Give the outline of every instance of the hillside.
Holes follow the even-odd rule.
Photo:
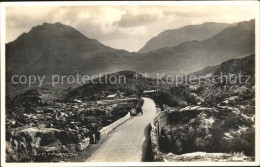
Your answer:
[[[168,91],[163,91],[154,99],[159,103],[163,104],[165,112],[161,112],[155,120],[159,124],[161,131],[161,136],[159,136],[159,144],[162,157],[169,161],[192,161],[196,159],[196,161],[254,161],[255,151],[255,99],[255,86],[254,82],[255,70],[255,55],[251,55],[246,57],[238,59],[232,59],[224,62],[217,66],[207,68],[198,72],[197,74],[204,75],[208,75],[208,80],[203,80],[195,84],[193,83],[183,84],[176,87],[172,86]],[[227,82],[228,79],[222,80],[225,76],[239,76],[239,74],[252,76],[248,82],[240,82],[237,80],[231,79]],[[210,76],[208,72],[216,76]],[[223,72],[223,76],[219,75]],[[215,82],[207,82],[211,80]],[[224,158],[221,154],[225,154]]]
[[[232,59],[225,62],[221,63],[219,67],[215,72],[214,74],[219,74],[221,73],[226,74],[230,73],[238,75],[239,73],[243,75],[254,75],[255,73],[255,55],[251,55],[243,58],[237,59]]]
[[[122,71],[114,73],[105,75],[99,78],[96,78],[93,83],[87,83],[75,89],[69,93],[68,94],[64,99],[66,100],[81,99],[87,100],[94,99],[94,95],[96,94],[105,96],[107,95],[116,93],[118,91],[125,93],[126,96],[130,96],[142,93],[144,91],[142,90],[151,89],[156,89],[158,86],[155,79],[140,77],[136,79],[134,78],[135,74],[135,72],[131,71]],[[110,83],[109,80],[110,76],[112,78],[117,78],[117,82],[115,83]]]
[[[231,59],[224,62],[218,65],[214,66],[207,67],[201,70],[196,71],[190,74],[191,75],[201,76],[212,75],[220,75],[221,73],[224,75],[229,73],[238,75],[239,73],[243,75],[254,75],[255,73],[255,56],[254,54],[252,55],[241,58],[235,59]]]
[[[230,26],[234,25],[235,24],[217,23],[211,22],[207,22],[199,25],[190,25],[176,29],[168,30],[162,32],[148,41],[143,48],[142,48],[137,52],[141,53],[145,53],[165,47],[172,47],[188,41],[196,40],[201,41],[199,40],[204,40],[218,33],[222,30]]]
[[[44,24],[32,28],[28,33],[24,33],[14,41],[6,44],[7,71],[9,75],[14,74],[43,74],[47,75],[52,74],[64,74],[79,73],[90,74],[110,71],[118,71],[119,69],[126,68],[127,62],[128,59],[135,55],[123,50],[117,50],[106,46],[94,39],[90,39],[75,29],[69,26],[58,23],[53,24],[43,23]]]
[[[241,22],[234,26],[225,29],[219,33],[205,40],[201,41],[189,41],[173,47],[167,47],[163,48],[147,53],[147,56],[142,58],[143,59],[136,63],[136,70],[139,71],[154,72],[163,71],[168,72],[173,74],[188,73],[204,68],[208,66],[213,66],[218,64],[229,59],[238,58],[251,54],[255,53],[255,21],[253,20]]]

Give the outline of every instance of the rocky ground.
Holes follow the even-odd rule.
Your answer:
[[[81,101],[76,99],[70,102],[52,101],[54,102],[43,102],[41,98],[41,93],[36,90],[31,90],[16,97],[7,103],[15,104],[8,108],[6,124],[7,161],[11,162],[20,161],[24,162],[33,161],[49,161],[56,156],[61,156],[66,153],[68,155],[72,156],[83,149],[89,142],[89,129],[90,123],[94,122],[98,125],[98,129],[108,125],[124,116],[129,112],[131,108],[135,106],[139,99],[112,100],[90,101]],[[78,143],[82,143],[79,146]]]
[[[98,125],[98,129],[108,125],[126,115],[130,109],[134,107],[139,100],[134,97],[141,96],[143,91],[157,89],[156,93],[152,95],[156,104],[165,111],[160,114],[157,120],[160,125],[160,133],[159,140],[160,150],[165,158],[170,161],[192,160],[204,160],[210,159],[213,161],[223,161],[223,159],[233,161],[248,161],[254,159],[255,137],[255,89],[254,54],[243,59],[231,60],[223,63],[216,67],[200,71],[202,78],[199,82],[194,79],[195,83],[187,82],[176,86],[173,84],[157,86],[155,80],[140,78],[136,80],[133,78],[134,72],[125,71],[117,73],[127,75],[127,84],[115,84],[100,85],[87,84],[72,90],[66,89],[66,92],[60,93],[58,89],[54,91],[46,89],[32,89],[14,96],[6,99],[7,106],[6,117],[6,143],[7,161],[11,162],[20,161],[49,161],[59,153],[66,153],[73,154],[85,148],[89,141],[89,124],[94,121]],[[108,95],[117,92],[115,91],[124,92],[125,96],[131,97],[124,100],[104,100]],[[229,79],[241,74],[252,76],[246,84],[246,78],[241,78],[243,82],[241,83],[236,79]],[[207,78],[214,82],[208,83]],[[51,153],[47,155],[41,155],[45,153]],[[216,75],[221,77],[212,77]],[[220,76],[223,72],[224,76]]]
[[[163,99],[164,108],[165,112],[162,112],[157,120],[160,124],[160,137],[159,139],[160,149],[164,154],[166,160],[171,161],[203,161],[207,160],[216,161],[254,161],[255,145],[255,88],[254,84],[245,85],[247,84],[220,85],[212,84],[210,85],[203,83],[198,85],[189,85],[172,88],[171,93],[167,92],[162,92],[163,95],[167,95],[168,98]],[[196,154],[196,152],[203,152],[203,154]]]

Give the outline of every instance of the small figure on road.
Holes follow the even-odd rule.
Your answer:
[[[100,139],[100,133],[98,129],[97,124],[93,123],[92,123],[90,127],[90,133],[89,131],[90,135],[89,134],[90,138],[90,142],[94,144],[98,143],[98,142]]]

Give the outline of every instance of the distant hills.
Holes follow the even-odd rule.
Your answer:
[[[255,53],[255,23],[253,19],[249,21],[241,22],[234,26],[229,27],[223,30],[217,34],[205,40],[201,41],[188,41],[173,47],[167,47],[163,48],[147,53],[148,57],[143,57],[136,65],[136,70],[138,71],[155,72],[162,71],[175,74],[179,74],[188,73],[210,66],[216,65],[222,62],[230,59],[242,57],[251,54]]]
[[[214,35],[215,35],[227,27],[235,25],[236,24],[217,23],[211,22],[207,22],[199,25],[190,25],[176,29],[168,30],[164,31],[160,33],[155,37],[154,37],[147,42],[143,48],[142,48],[137,52],[141,53],[145,53],[165,47],[172,47],[180,44],[184,42],[190,41],[197,40],[197,41],[204,40]]]
[[[114,93],[117,91],[125,92],[130,94],[134,92],[136,93],[141,92],[144,90],[157,89],[168,89],[175,84],[162,84],[158,85],[157,80],[152,78],[147,78],[141,77],[137,79],[134,78],[136,72],[130,71],[121,71],[119,72],[105,75],[101,77],[101,79],[97,78],[96,80],[97,84],[89,83],[83,85],[77,88],[70,92],[65,96],[64,100],[69,100],[78,99],[91,98],[95,94],[102,94],[105,90],[105,92]],[[197,71],[191,74],[198,76],[197,77],[201,76],[205,76],[209,74],[214,75],[221,76],[220,73],[224,74],[234,74],[238,75],[240,72],[242,76],[243,75],[251,75],[250,81],[254,84],[255,72],[255,55],[251,55],[242,58],[236,59],[232,59],[221,63],[221,64],[214,66],[205,68],[201,70]],[[98,83],[99,80],[104,81],[105,78],[109,78],[112,75],[117,77],[115,78],[119,78],[119,76],[125,76],[125,84],[124,82],[113,84],[109,83],[105,84]]]
[[[175,37],[170,37],[175,39],[183,39],[183,33],[187,32],[192,33],[192,29],[198,33],[204,28],[200,35],[191,35],[186,40],[197,37],[196,40],[185,42],[172,47],[165,47],[146,53],[135,53],[122,50],[118,50],[104,45],[98,41],[87,37],[72,27],[58,23],[52,24],[46,23],[32,28],[28,33],[24,33],[14,41],[6,44],[7,76],[14,74],[43,74],[47,75],[56,74],[73,74],[77,73],[91,75],[101,73],[112,73],[117,71],[128,70],[132,71],[153,73],[160,72],[167,72],[173,74],[178,74],[189,73],[209,66],[213,66],[227,60],[241,57],[255,53],[255,20],[251,20],[237,23],[236,25],[232,24],[206,23],[201,25],[184,27],[181,33],[175,33]],[[179,40],[177,43],[183,41]]]

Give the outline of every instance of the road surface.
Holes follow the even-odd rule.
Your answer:
[[[147,127],[156,114],[156,109],[155,104],[153,100],[148,98],[144,98],[143,111],[143,115],[139,115],[131,118],[121,125],[114,130],[112,132],[102,144],[98,147],[96,151],[87,158],[86,162],[142,162],[147,146],[146,135],[147,137]]]

